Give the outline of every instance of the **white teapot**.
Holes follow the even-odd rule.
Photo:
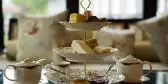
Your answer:
[[[14,81],[18,84],[38,84],[41,78],[41,75],[42,65],[45,61],[45,59],[43,59],[36,61],[32,61],[32,60],[28,58],[26,59],[25,60],[15,64],[16,65],[8,65],[5,69],[4,75],[7,79],[11,81]],[[14,69],[14,75],[15,79],[11,79],[7,77],[6,73],[6,69],[9,67],[13,67]]]
[[[125,78],[124,82],[139,82],[141,81],[141,77],[146,75],[150,74],[152,70],[152,66],[150,62],[146,61],[142,61],[133,57],[133,56],[130,55],[125,58],[121,59],[116,62],[117,70],[117,71],[119,74],[123,74],[126,78]],[[145,64],[149,64],[149,67],[150,69],[148,73],[143,75],[143,65]]]

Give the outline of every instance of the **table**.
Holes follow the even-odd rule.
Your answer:
[[[119,84],[168,84],[168,70],[156,70],[152,71],[152,73],[148,76],[150,79],[150,81],[148,81],[141,83],[123,83],[123,82]],[[10,81],[3,77],[3,81],[1,76],[0,79],[1,77],[0,82],[0,84],[2,84],[2,81],[5,82],[3,84],[10,84],[14,83]],[[42,75],[43,82],[44,82],[46,83],[40,83],[43,84],[48,84],[46,82],[48,82],[44,79],[47,79],[43,76],[45,75]],[[7,74],[12,74],[12,70],[7,72],[10,72]],[[1,74],[2,74],[2,70],[0,73]],[[44,73],[44,72],[45,71],[41,72]],[[143,71],[146,72],[148,71]]]
[[[151,74],[147,76],[150,78],[150,81],[148,81],[140,83],[123,83],[123,82],[119,84],[168,84],[168,70],[153,70]],[[144,73],[149,72],[146,70],[144,70]]]
[[[124,82],[118,84],[168,84],[168,70],[153,70],[151,74],[147,76],[150,78],[150,81],[148,81],[141,83],[122,83]],[[8,80],[4,77],[2,77],[2,70],[0,70],[0,84],[12,84],[14,83]],[[47,84],[48,81],[46,79],[44,75],[43,76],[42,74],[42,80],[44,82],[39,84]],[[9,73],[7,74],[11,74],[8,76],[12,77],[13,71],[11,70],[6,71]],[[43,74],[45,72],[44,69],[42,73]],[[146,70],[143,72],[145,73],[148,71]]]
[[[2,73],[4,72],[1,70],[0,71],[0,84],[15,84],[15,82],[7,80],[4,76]],[[42,74],[41,79],[40,81],[42,81],[38,84],[48,84],[47,78],[43,75],[45,72],[45,70],[42,70]],[[7,76],[13,79],[14,79],[14,73],[13,69],[8,69],[6,72]],[[3,77],[1,76],[3,75]]]

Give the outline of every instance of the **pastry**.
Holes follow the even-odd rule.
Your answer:
[[[72,44],[71,45],[71,46],[75,52],[82,54],[95,54],[93,50],[84,42],[86,41],[80,40],[73,40]]]
[[[110,47],[98,46],[93,49],[95,52],[95,53],[100,54],[106,53],[110,53],[111,50]]]
[[[98,46],[98,43],[96,39],[89,39],[91,40],[87,40],[86,43],[90,48],[93,48]]]
[[[107,22],[107,19],[105,18],[100,18],[100,20],[99,18],[100,22]]]
[[[87,21],[88,22],[99,22],[100,20],[95,16],[90,16]]]
[[[84,12],[84,14],[88,16],[92,16],[92,12],[87,10],[87,11]]]

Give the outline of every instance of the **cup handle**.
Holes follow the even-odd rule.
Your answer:
[[[143,74],[143,76],[147,76],[147,75],[151,74],[152,70],[152,64],[151,63],[147,61],[143,61],[143,65],[146,64],[148,64],[150,69],[147,74]]]
[[[15,68],[13,69],[17,68],[13,65],[8,65],[4,70],[4,74],[5,78],[6,78],[11,81],[16,81],[16,79],[11,79],[7,77],[6,72],[7,68],[10,67]]]

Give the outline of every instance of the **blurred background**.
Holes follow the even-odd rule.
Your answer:
[[[84,11],[82,7],[80,5],[80,1],[82,0],[1,0],[1,7],[2,11],[1,16],[1,25],[2,25],[0,29],[0,50],[2,54],[6,52],[6,48],[8,44],[8,41],[16,40],[17,39],[18,23],[18,15],[23,14],[29,16],[36,17],[51,16],[59,13],[65,10],[67,10],[71,13],[83,13]],[[89,9],[90,10],[92,11],[93,15],[94,15],[100,18],[103,17],[107,18],[109,22],[113,22],[112,26],[119,29],[127,29],[131,28],[134,23],[138,21],[165,14],[168,10],[168,0],[119,0],[91,0],[91,5]],[[142,33],[143,35],[142,31],[137,31],[137,35],[140,35],[136,37],[138,37],[142,38]],[[87,7],[88,1],[88,0],[84,0],[83,5]],[[147,39],[147,37],[143,37],[145,39]]]
[[[6,54],[6,52],[9,57],[9,59],[13,59],[12,60],[16,58],[16,52],[17,54],[16,48],[18,29],[18,16],[20,15],[24,15],[33,17],[37,17],[52,16],[64,11],[67,10],[69,11],[69,14],[74,13],[79,13],[83,14],[84,12],[83,8],[79,5],[81,0],[0,0],[0,12],[0,21],[1,25],[0,30],[0,59]],[[125,30],[133,28],[135,29],[134,24],[138,21],[149,19],[149,18],[154,17],[161,16],[168,13],[168,0],[91,0],[91,5],[89,9],[91,11],[92,11],[93,15],[96,16],[100,18],[104,17],[108,19],[108,21],[113,23],[109,26],[111,27],[109,28],[120,29],[117,33],[121,31],[123,32]],[[148,38],[145,32],[141,31],[140,29],[136,29],[136,36],[135,34],[136,40],[134,44],[133,42],[134,49],[133,47],[134,55],[135,57],[144,60],[152,62],[159,62],[160,64],[160,60],[158,57],[156,53],[153,49],[151,43]],[[0,69],[4,68],[5,65],[11,64],[10,62],[3,58],[0,62]],[[154,67],[157,69],[165,69],[165,66],[162,66],[154,63]],[[86,6],[88,5],[88,0],[84,0],[83,5]],[[130,42],[125,41],[127,42],[123,43],[124,46]],[[128,39],[123,37],[123,39]]]

